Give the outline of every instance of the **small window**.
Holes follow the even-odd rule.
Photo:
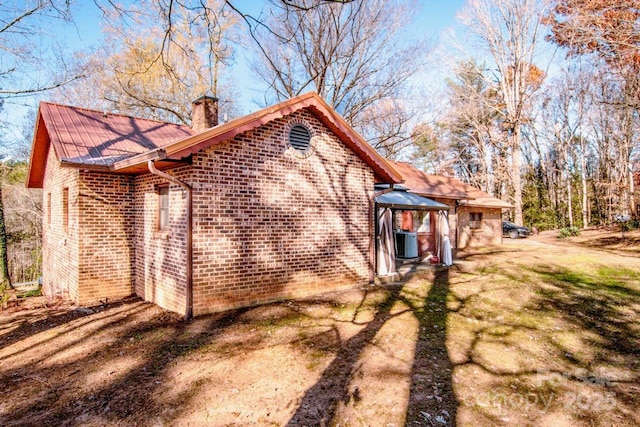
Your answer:
[[[473,212],[469,214],[470,216],[470,228],[473,229],[481,229],[482,227],[482,219],[483,213]]]
[[[309,151],[311,144],[311,135],[309,131],[305,126],[299,124],[295,124],[291,129],[289,133],[289,145],[299,152],[301,153],[305,153]]]
[[[47,225],[50,225],[51,223],[51,210],[52,198],[51,193],[47,193],[46,211],[46,215]]]
[[[431,212],[421,212],[417,211],[418,220],[414,222],[416,228],[415,231],[422,233],[428,233],[432,232],[431,227]]]
[[[63,228],[65,232],[68,230],[69,218],[69,189],[70,188],[67,187],[63,188],[62,197],[62,205],[63,213],[62,211],[63,223]]]
[[[165,231],[169,229],[169,186],[160,186],[157,188],[158,200],[158,230]]]

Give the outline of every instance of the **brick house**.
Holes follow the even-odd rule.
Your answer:
[[[365,284],[372,280],[373,237],[372,212],[374,183],[398,183],[403,179],[389,162],[376,153],[357,133],[316,94],[306,94],[223,124],[217,124],[217,99],[204,97],[194,101],[192,127],[183,126],[41,102],[35,127],[27,187],[43,189],[43,290],[46,295],[64,294],[82,306],[135,294],[168,310],[190,316]]]
[[[455,178],[436,175],[426,174],[409,164],[401,162],[393,162],[393,167],[403,176],[404,184],[411,192],[449,206],[448,222],[451,232],[451,245],[454,250],[502,243],[502,210],[514,208],[511,204],[490,195]],[[433,231],[425,233],[418,232],[419,248],[420,253],[433,249]],[[405,215],[402,227],[408,229],[418,229],[424,217],[411,218]],[[435,223],[434,212],[425,214],[431,216],[429,224]]]

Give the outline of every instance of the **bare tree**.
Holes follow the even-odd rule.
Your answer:
[[[557,0],[554,7],[550,10],[546,20],[550,24],[551,32],[548,39],[566,48],[569,56],[584,55],[598,57],[606,63],[610,70],[625,82],[624,93],[627,95],[620,100],[636,109],[640,109],[640,34],[637,29],[640,18],[640,8],[637,0],[617,0],[613,2],[609,0]]]
[[[567,212],[570,227],[574,226],[573,210],[573,177],[579,175],[581,180],[582,218],[582,226],[587,227],[589,222],[587,217],[588,201],[586,161],[589,154],[588,138],[585,138],[587,114],[590,108],[591,96],[589,90],[590,79],[592,70],[587,66],[576,62],[571,64],[552,80],[544,92],[544,98],[541,113],[542,122],[553,131],[548,133],[549,151],[556,153],[546,170],[552,169],[557,178],[548,179],[554,187],[558,187],[562,181],[565,185]]]
[[[74,73],[67,62],[67,57],[52,44],[43,47],[42,41],[47,35],[48,28],[56,21],[67,23],[71,23],[71,0],[26,0],[22,2],[0,2],[0,111],[8,100],[40,93],[65,85],[83,76],[83,71],[80,67]],[[9,273],[8,238],[7,221],[9,217],[3,201],[6,194],[6,175],[11,168],[7,169],[7,165],[3,161],[0,167],[3,176],[0,185],[0,256],[2,280],[11,287],[11,277]],[[3,134],[3,148],[7,151],[8,130],[5,123],[0,123]]]
[[[68,103],[80,103],[85,106],[150,118],[186,124],[190,123],[190,101],[208,92],[221,99],[221,111],[231,116],[236,115],[236,95],[233,82],[227,69],[233,62],[234,43],[237,38],[235,27],[239,19],[226,8],[224,2],[177,1],[145,0],[124,8],[110,3],[102,6],[104,13],[103,30],[106,34],[106,40],[101,48],[90,56],[88,77],[77,84],[64,87],[58,96]]]
[[[522,128],[529,120],[527,116],[532,96],[539,87],[543,73],[535,66],[538,50],[543,39],[545,29],[542,21],[546,0],[469,0],[466,7],[460,15],[461,20],[477,38],[480,43],[490,54],[496,67],[496,76],[500,89],[503,105],[501,112],[505,129],[508,133],[509,147],[511,154],[511,181],[515,211],[514,223],[523,224],[521,170],[522,146]]]
[[[411,112],[406,103],[408,81],[423,64],[428,52],[424,43],[404,41],[400,30],[410,22],[414,9],[412,3],[377,0],[356,2],[320,2],[312,0],[299,0],[293,6],[288,2],[274,2],[274,7],[264,25],[254,27],[252,33],[259,56],[253,67],[258,77],[268,85],[266,101],[285,99],[307,91],[315,91],[339,112],[377,148],[391,156],[398,151],[396,144],[406,144],[411,139],[409,121]]]
[[[454,167],[457,160],[453,155],[452,157],[446,141],[446,128],[442,123],[435,121],[432,123],[419,123],[413,130],[413,138],[412,145],[413,151],[410,157],[412,164],[424,172],[449,176],[455,175]]]
[[[616,103],[623,113],[623,125],[620,150],[625,158],[620,158],[624,163],[622,174],[622,196],[627,206],[621,209],[628,213],[635,213],[634,185],[631,159],[633,150],[638,148],[634,141],[634,122],[640,110],[640,34],[637,29],[640,18],[640,9],[637,0],[621,0],[614,2],[606,0],[558,0],[547,18],[552,32],[549,39],[566,48],[570,57],[579,55],[599,59],[614,80],[618,80],[618,96],[602,98],[602,102]]]
[[[473,61],[466,61],[458,64],[455,77],[448,81],[449,110],[444,121],[448,134],[450,152],[454,155],[457,174],[465,181],[487,192],[498,196],[503,182],[508,180],[502,160],[504,156],[504,133],[501,128],[499,109],[501,101],[496,84],[490,83],[484,74],[484,67]]]
[[[11,276],[9,272],[8,251],[8,243],[6,225],[4,209],[4,202],[0,202],[0,261],[2,264],[2,268],[0,272],[2,273],[2,282],[6,283],[9,288],[12,288]],[[0,185],[0,201],[3,197],[2,185]]]
[[[30,95],[62,86],[82,76],[82,69],[79,74],[71,71],[65,57],[52,50],[55,46],[51,45],[43,49],[41,42],[47,35],[47,29],[53,21],[71,22],[71,0],[26,0],[22,2],[0,2],[0,100]]]
[[[2,173],[2,196],[5,202],[2,211],[5,227],[5,237],[0,243],[6,246],[3,265],[4,274],[10,283],[36,280],[41,275],[41,255],[42,211],[42,192],[38,190],[27,189],[24,185],[28,164],[24,161],[3,161],[0,166]]]

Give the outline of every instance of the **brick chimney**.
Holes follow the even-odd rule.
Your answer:
[[[192,122],[191,126],[194,131],[201,132],[205,130],[218,125],[218,99],[212,96],[204,95],[192,102]]]

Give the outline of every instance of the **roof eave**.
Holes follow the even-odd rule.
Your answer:
[[[409,191],[415,194],[425,197],[430,198],[434,198],[451,200],[455,201],[464,200],[473,200],[474,198],[466,194],[458,193],[460,194],[441,194],[425,191],[424,190],[416,191],[410,189]]]
[[[229,140],[242,133],[250,131],[272,121],[289,115],[302,109],[307,108],[335,133],[360,157],[373,169],[377,182],[394,183],[400,183],[404,180],[391,164],[373,149],[352,127],[315,93],[310,92],[286,101],[206,130],[200,133],[175,142],[163,148],[167,159],[178,160],[193,154],[209,146]],[[154,157],[154,151],[131,157],[114,164],[111,170],[118,171],[134,167],[146,162]]]
[[[109,167],[109,170],[116,172],[132,167],[137,166],[141,164],[146,164],[150,160],[162,160],[167,158],[166,150],[162,149],[154,149],[154,150],[139,154],[114,163],[114,164]]]
[[[384,207],[399,210],[410,210],[433,211],[437,211],[450,210],[450,207],[446,205],[440,207],[436,206],[410,205],[403,204],[385,203],[380,203],[376,202],[377,206]]]
[[[60,167],[65,168],[73,168],[87,170],[97,171],[104,172],[110,172],[110,167],[106,165],[100,165],[96,164],[84,163],[75,162],[64,159],[60,160]]]
[[[462,203],[458,206],[463,207],[489,208],[491,209],[513,209],[514,206],[503,201],[497,198],[495,203],[488,201],[471,201],[464,203]]]

